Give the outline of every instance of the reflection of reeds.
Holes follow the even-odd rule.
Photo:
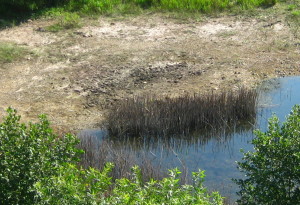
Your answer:
[[[141,169],[142,175],[144,180],[147,181],[151,178],[160,179],[166,176],[166,173],[163,173],[163,169],[159,163],[153,163],[153,159],[154,160],[158,161],[152,157],[146,152],[142,152],[138,153],[128,145],[126,145],[123,143],[114,142],[110,140],[106,139],[100,139],[95,136],[81,136],[80,141],[79,148],[84,150],[80,163],[85,168],[89,167],[93,167],[102,170],[106,162],[112,162],[115,166],[112,173],[112,177],[115,179],[124,177],[128,177],[131,172],[131,168],[135,165],[139,165]]]
[[[228,92],[214,93],[203,95],[187,95],[175,98],[155,98],[155,96],[137,96],[133,98],[124,100],[113,107],[107,118],[107,126],[110,136],[139,136],[154,135],[163,136],[177,134],[187,134],[198,130],[209,129],[217,129],[228,126],[230,124],[235,124],[240,121],[248,120],[254,117],[256,113],[256,102],[257,94],[255,90],[250,90],[242,88],[235,92]]]

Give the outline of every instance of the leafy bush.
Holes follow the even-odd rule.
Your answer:
[[[0,125],[0,182],[1,186],[0,193],[0,204],[35,204],[33,203],[39,199],[36,196],[33,185],[42,178],[48,177],[56,174],[60,171],[59,167],[64,163],[68,162],[72,163],[77,161],[78,159],[79,150],[74,147],[79,142],[73,135],[67,135],[63,137],[57,137],[52,131],[49,125],[49,122],[44,115],[40,116],[40,122],[35,124],[31,123],[28,126],[20,123],[20,116],[17,115],[16,111],[12,109],[8,109],[8,114]]]
[[[255,151],[244,153],[243,161],[238,163],[240,170],[246,174],[246,179],[235,180],[242,190],[238,193],[240,196],[239,203],[244,205],[261,204],[271,205],[276,204],[284,204],[286,205],[299,204],[300,198],[300,114],[300,105],[295,105],[291,113],[287,118],[286,122],[281,126],[277,117],[273,116],[269,121],[268,131],[264,133],[260,131],[255,131],[256,137],[252,141]]]
[[[59,176],[52,177],[48,180],[38,182],[35,186],[41,199],[42,199],[39,204],[44,205],[49,204],[53,205],[72,204],[181,204],[221,205],[223,198],[217,193],[209,194],[203,186],[204,171],[193,173],[194,185],[179,185],[179,176],[180,172],[176,169],[170,171],[170,177],[165,178],[161,181],[152,180],[146,183],[142,183],[140,170],[137,166],[132,169],[132,179],[124,178],[118,180],[112,190],[108,189],[108,188],[111,183],[111,179],[108,175],[114,165],[108,163],[102,172],[93,169],[85,170],[79,170],[73,165],[67,164],[62,168]]]
[[[113,167],[111,163],[106,164],[105,168],[101,172],[97,170],[90,168],[87,170],[79,169],[73,164],[67,163],[59,168],[59,175],[55,175],[48,178],[41,179],[40,181],[35,184],[35,188],[37,191],[38,195],[41,200],[36,204],[43,205],[67,205],[72,204],[76,205],[83,204],[98,204],[103,202],[105,195],[108,191],[111,183],[111,179],[108,175],[111,171]]]

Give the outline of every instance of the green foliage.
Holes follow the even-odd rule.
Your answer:
[[[299,18],[300,16],[300,10],[295,10],[291,12],[291,15],[295,18]]]
[[[107,164],[102,172],[93,169],[85,170],[79,170],[74,165],[66,164],[61,170],[60,175],[56,177],[52,177],[48,180],[36,183],[35,187],[38,191],[39,195],[42,199],[39,204],[55,204],[59,205],[68,204],[181,204],[221,205],[223,198],[217,193],[209,194],[203,186],[204,172],[200,171],[196,173],[193,173],[194,185],[179,185],[179,176],[180,172],[176,169],[170,171],[170,177],[165,178],[161,181],[152,180],[146,183],[142,183],[140,170],[137,166],[132,169],[132,179],[124,178],[118,180],[112,190],[107,189],[111,183],[111,178],[108,176],[113,167],[112,164]]]
[[[178,169],[170,170],[169,178],[165,178],[160,181],[151,180],[143,184],[141,177],[140,169],[134,166],[132,170],[133,176],[132,180],[127,179],[125,178],[118,180],[116,186],[112,192],[112,195],[106,200],[111,204],[179,204],[177,205],[186,204],[216,205],[222,205],[222,197],[216,192],[209,194],[203,186],[203,182],[205,176],[203,171],[193,173],[193,185],[180,185],[180,173]]]
[[[295,105],[285,123],[281,126],[277,117],[273,116],[269,121],[268,131],[264,133],[260,131],[255,131],[256,137],[252,141],[255,151],[244,153],[243,161],[238,163],[240,170],[246,174],[246,179],[235,180],[241,189],[239,193],[240,197],[239,204],[249,205],[260,204],[270,205],[277,204],[285,204],[287,205],[298,204],[300,200],[300,116],[300,105]]]
[[[123,12],[121,11],[127,7],[123,5],[129,5],[132,7],[138,7],[144,9],[152,8],[161,10],[178,11],[205,12],[204,13],[226,10],[224,9],[230,9],[233,7],[240,7],[245,9],[257,7],[262,6],[271,6],[275,4],[278,0],[239,0],[235,1],[227,0],[122,0],[70,0],[66,7],[70,11],[80,11],[86,14],[102,14],[111,13],[115,11]]]
[[[120,0],[70,0],[66,7],[68,11],[79,11],[83,13],[91,15],[94,14],[100,14],[109,13],[113,10],[115,6],[120,4],[123,2]]]
[[[78,205],[83,204],[99,204],[103,199],[111,183],[111,178],[107,175],[112,171],[113,165],[108,162],[102,172],[91,168],[87,170],[79,169],[73,164],[67,163],[60,167],[59,171],[59,175],[46,178],[41,180],[35,184],[35,188],[37,191],[38,195],[41,200],[36,204],[43,205],[65,205],[74,204]]]
[[[80,26],[80,17],[78,14],[74,13],[67,12],[63,12],[61,13],[56,13],[56,15],[58,19],[58,23],[56,23],[47,27],[46,26],[46,30],[53,32],[57,32],[61,30],[77,28],[81,27]]]
[[[67,135],[63,137],[58,137],[53,133],[48,121],[44,115],[40,116],[40,120],[39,123],[26,125],[20,123],[20,116],[18,116],[15,110],[9,108],[7,117],[5,117],[3,123],[0,124],[0,182],[1,186],[0,193],[0,204],[35,204],[33,203],[39,199],[36,196],[33,185],[41,179],[47,177],[54,175],[60,171],[60,166],[64,163],[68,162],[73,163],[78,160],[78,155],[80,151],[74,147],[78,142],[77,138],[71,135]]]
[[[13,62],[13,61],[18,59],[25,55],[28,51],[24,48],[11,43],[1,43],[0,41],[0,63],[8,63]]]
[[[257,7],[263,6],[264,7],[272,6],[276,4],[277,2],[277,0],[237,0],[237,5],[238,5],[243,9],[251,9]]]

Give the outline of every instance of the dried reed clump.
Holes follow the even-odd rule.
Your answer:
[[[175,98],[155,98],[155,96],[136,96],[132,98],[124,100],[113,107],[107,117],[107,126],[110,136],[147,136],[151,135],[160,136],[164,136],[178,134],[187,134],[198,130],[211,129],[217,129],[255,117],[256,111],[257,91],[242,88],[237,91],[214,93],[202,95],[187,95]]]

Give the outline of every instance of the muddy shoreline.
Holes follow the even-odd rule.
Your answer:
[[[198,21],[173,19],[162,14],[147,14],[138,16],[122,18],[101,17],[96,20],[85,20],[83,27],[78,29],[63,31],[57,33],[45,32],[41,29],[53,22],[43,19],[29,22],[18,26],[0,31],[0,42],[13,42],[34,51],[19,62],[0,64],[0,110],[2,116],[8,106],[16,108],[22,116],[24,121],[37,119],[37,115],[43,113],[47,114],[55,129],[62,131],[71,131],[99,127],[110,105],[121,99],[140,94],[152,94],[172,97],[192,93],[216,92],[225,89],[235,90],[243,86],[255,88],[264,79],[300,74],[300,52],[299,41],[293,32],[284,15],[275,14],[256,17],[225,16],[212,18],[208,16]]]

